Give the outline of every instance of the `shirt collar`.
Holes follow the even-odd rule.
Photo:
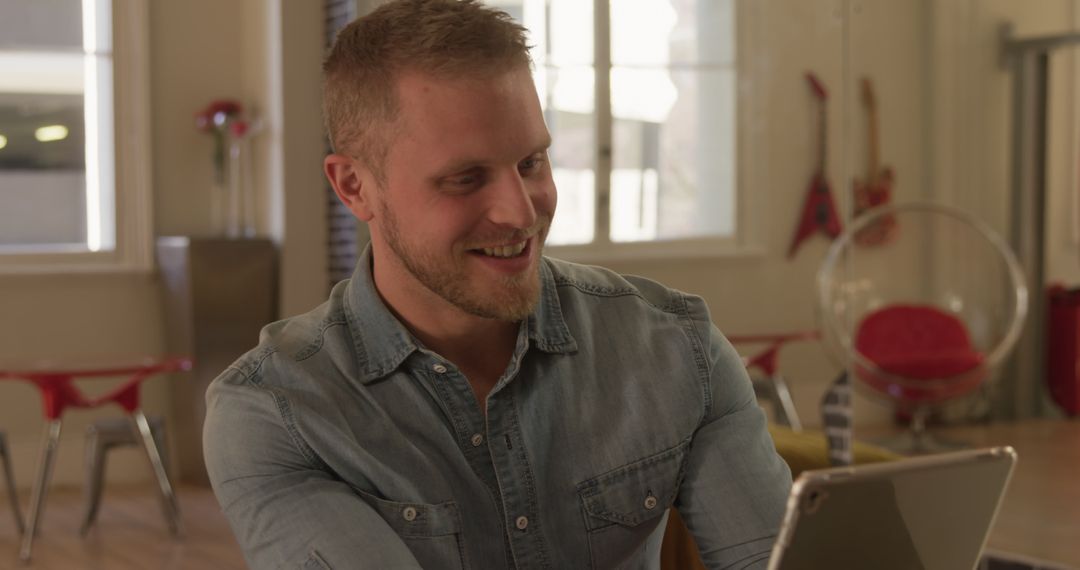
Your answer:
[[[345,294],[345,310],[349,328],[353,337],[360,382],[367,384],[389,374],[399,367],[410,354],[419,349],[419,343],[383,302],[376,289],[373,278],[371,245],[368,245],[360,257]],[[542,351],[555,354],[577,351],[577,345],[565,322],[549,260],[543,257],[540,266],[541,291],[538,304],[527,320],[526,333],[533,346]]]
[[[541,289],[539,301],[528,321],[528,335],[534,346],[540,350],[550,353],[569,353],[577,350],[577,345],[566,324],[562,310],[551,266],[551,261],[546,258],[542,258],[540,266],[540,277]]]

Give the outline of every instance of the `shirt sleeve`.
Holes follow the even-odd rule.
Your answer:
[[[203,433],[206,464],[213,489],[251,568],[258,570],[279,568],[327,570],[336,569],[417,569],[421,568],[407,547],[377,512],[346,484],[318,465],[318,460],[302,452],[303,447],[282,421],[282,412],[273,393],[250,383],[238,371],[230,370],[215,381],[207,392],[207,416]]]
[[[675,504],[696,541],[705,567],[712,569],[765,568],[781,522],[792,483],[790,469],[778,454],[767,430],[765,415],[756,402],[751,382],[739,355],[709,320],[703,304],[691,306],[698,310],[700,338],[704,340],[708,364],[708,380],[705,389],[706,413],[693,439],[685,477]]]

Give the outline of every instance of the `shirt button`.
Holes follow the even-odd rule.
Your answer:
[[[442,374],[446,373],[448,369],[444,364],[438,363],[433,366],[433,370],[438,374]]]
[[[658,502],[656,498],[652,495],[648,495],[645,499],[644,503],[644,507],[650,510],[656,507]]]
[[[520,516],[515,520],[516,527],[520,530],[525,530],[529,523],[528,518],[524,516]]]
[[[474,447],[478,447],[482,444],[484,439],[482,434],[478,433],[471,436],[471,442]]]
[[[407,521],[411,522],[415,520],[418,514],[416,508],[409,506],[411,507],[405,507],[402,511],[402,517]]]

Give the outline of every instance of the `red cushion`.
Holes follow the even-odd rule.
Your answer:
[[[983,374],[976,371],[984,359],[984,355],[973,347],[964,323],[956,317],[932,306],[910,305],[892,305],[873,312],[866,316],[859,325],[855,341],[856,349],[883,372],[922,383],[933,383],[941,385],[914,388],[909,386],[896,386],[894,382],[866,370],[859,370],[860,377],[871,385],[896,397],[913,400],[940,400],[967,392],[981,382]]]

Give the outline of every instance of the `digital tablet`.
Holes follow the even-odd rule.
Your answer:
[[[871,569],[892,570],[946,570],[973,569],[977,564],[1016,461],[1016,452],[1010,447],[996,447],[905,459],[886,463],[808,471],[797,477],[790,494],[784,520],[770,559],[769,570]]]

